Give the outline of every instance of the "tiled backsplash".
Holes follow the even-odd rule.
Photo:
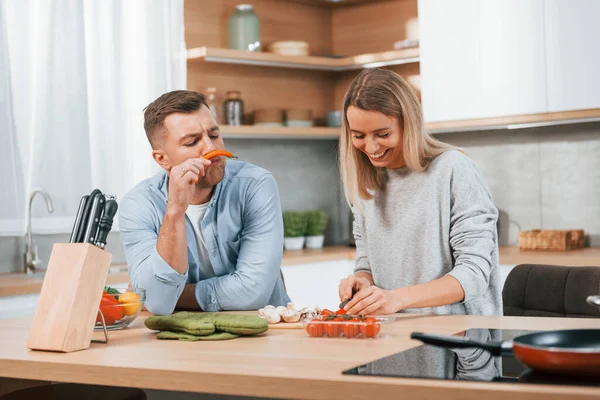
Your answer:
[[[225,146],[241,159],[262,167],[270,171],[277,181],[283,210],[300,210],[321,209],[329,213],[329,220],[325,234],[325,244],[340,244],[348,242],[349,210],[344,201],[337,164],[338,148],[338,142],[334,140],[246,139],[228,139]]]
[[[600,246],[600,122],[559,126],[484,132],[451,133],[437,136],[442,140],[462,147],[473,160],[479,165],[492,192],[494,202],[501,212],[500,225],[501,244],[517,244],[518,230],[541,229],[585,229],[589,246]]]

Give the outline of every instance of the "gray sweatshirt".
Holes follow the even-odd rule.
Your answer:
[[[450,150],[435,158],[424,172],[413,172],[406,167],[387,170],[388,180],[384,189],[376,193],[374,198],[363,202],[363,216],[355,212],[354,233],[357,249],[355,272],[366,272],[372,274],[375,285],[384,289],[395,289],[429,282],[449,274],[459,281],[465,293],[464,301],[441,307],[422,309],[411,309],[410,312],[431,312],[446,314],[502,315],[502,304],[499,268],[496,224],[498,213],[481,173],[473,161],[458,151]]]

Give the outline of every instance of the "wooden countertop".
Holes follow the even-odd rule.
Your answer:
[[[596,247],[566,252],[524,252],[515,247],[499,247],[500,264],[523,264],[527,263],[540,264],[586,266],[600,266],[600,248]],[[283,266],[340,260],[354,260],[356,252],[355,248],[346,246],[331,246],[320,249],[308,249],[289,251],[284,251],[282,262]],[[34,293],[39,293],[43,281],[42,277],[30,278],[23,274],[1,274],[0,279],[0,297]],[[106,284],[114,284],[128,282],[128,277],[125,265],[122,265],[123,272],[109,274]]]
[[[584,249],[562,252],[523,251],[521,251],[516,247],[499,247],[500,264],[540,264],[555,265],[578,266],[600,266],[600,247],[584,248]]]
[[[598,328],[598,321],[591,319],[564,319],[552,318],[402,315],[375,339],[311,338],[302,330],[271,330],[263,335],[220,342],[186,342],[157,340],[154,333],[143,326],[144,316],[140,317],[128,328],[122,331],[110,331],[108,344],[92,344],[89,349],[68,354],[27,350],[26,345],[31,319],[0,320],[0,377],[136,387],[152,389],[265,397],[331,399],[396,398],[400,392],[404,398],[493,400],[544,399],[553,398],[585,399],[600,398],[600,388],[504,383],[432,380],[341,375],[342,371],[420,345],[408,336],[414,331],[450,334],[473,328],[538,330],[578,328]]]
[[[38,276],[30,277],[23,273],[15,273],[11,274],[0,274],[0,297],[14,296],[19,295],[38,293],[41,291],[43,281],[43,277]],[[125,283],[129,281],[129,277],[125,264],[125,269],[118,272],[110,273],[108,274],[106,282],[107,285]]]

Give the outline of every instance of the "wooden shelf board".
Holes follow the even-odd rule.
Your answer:
[[[395,0],[286,0],[290,2],[311,5],[320,7],[329,8],[339,8],[351,6],[355,6],[363,4],[382,2],[391,1]]]
[[[202,60],[206,62],[215,62],[235,64],[265,66],[286,68],[307,69],[326,71],[342,71],[355,70],[370,67],[378,67],[419,62],[419,47],[412,48],[338,58],[310,56],[287,56],[264,52],[249,52],[237,50],[205,47],[187,49],[187,60]]]
[[[425,123],[425,129],[431,133],[439,133],[460,132],[478,130],[507,129],[516,129],[564,124],[583,123],[600,121],[600,109],[588,109],[571,111],[521,115],[504,117]],[[279,127],[257,126],[235,126],[221,125],[221,131],[226,138],[282,138],[297,139],[301,138],[338,139],[342,128],[322,127]]]
[[[320,139],[338,139],[342,128],[319,127],[279,127],[257,126],[237,126],[221,125],[220,130],[225,138],[263,138],[286,139],[311,138]]]
[[[583,123],[600,121],[600,108],[596,109],[591,109],[531,114],[489,118],[434,122],[429,122],[425,124],[425,129],[431,133],[457,132],[466,131],[481,130],[504,129],[520,129],[534,127],[576,123]]]

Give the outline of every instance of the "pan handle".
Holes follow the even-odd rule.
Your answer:
[[[588,296],[586,300],[588,304],[593,305],[600,306],[600,295],[595,295],[597,296]]]
[[[512,354],[512,344],[509,342],[481,341],[471,339],[463,337],[428,334],[420,332],[413,332],[410,338],[415,339],[427,344],[443,347],[462,348],[481,348],[496,356],[507,355]]]

